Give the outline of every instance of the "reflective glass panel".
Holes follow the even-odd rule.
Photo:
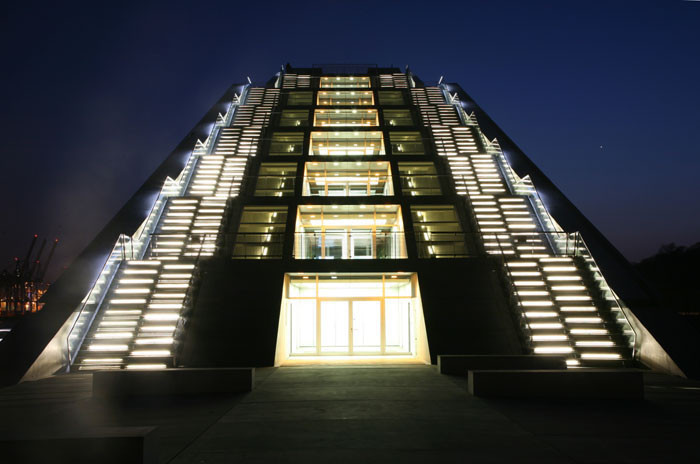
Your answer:
[[[446,258],[466,256],[464,235],[454,207],[450,205],[412,205],[411,210],[415,236],[418,249],[419,258]]]
[[[281,114],[280,119],[279,125],[283,127],[303,127],[308,126],[308,122],[309,110],[283,110]]]
[[[401,187],[403,195],[417,196],[428,195],[441,195],[441,191],[439,179],[434,164],[430,162],[399,162],[398,165],[400,175]]]
[[[391,143],[392,153],[395,155],[424,155],[425,151],[421,132],[390,132],[389,136]]]
[[[410,110],[404,109],[385,109],[383,113],[384,124],[388,126],[410,126],[414,125],[414,123]]]
[[[269,155],[275,156],[286,155],[301,155],[302,153],[304,133],[298,132],[275,132],[272,137],[270,145]]]
[[[290,91],[288,95],[288,99],[287,104],[290,106],[307,106],[312,104],[313,96],[313,92],[309,91]]]
[[[349,309],[349,301],[321,301],[320,309],[321,331],[321,351],[325,353],[345,353],[349,351]]]
[[[281,258],[283,245],[284,233],[286,228],[287,208],[277,206],[273,207],[265,206],[246,206],[243,210],[238,231],[235,238],[233,257],[240,259],[260,259]]]
[[[379,104],[392,106],[397,105],[404,105],[405,103],[404,97],[402,91],[393,90],[395,91],[378,91]]]
[[[309,205],[299,207],[297,218],[294,255],[296,259],[397,259],[406,257],[405,241],[399,205]]]
[[[279,197],[286,196],[290,196],[294,194],[294,185],[296,173],[296,163],[262,163],[257,180],[255,192],[255,196],[275,196]]]
[[[346,127],[377,126],[378,122],[377,109],[322,109],[314,111],[314,126],[318,126],[323,127],[327,126],[336,127]]]
[[[320,88],[368,88],[371,86],[369,77],[365,76],[322,76],[320,82]]]
[[[371,162],[361,162],[314,162],[306,163],[305,169],[303,191],[303,196],[359,196],[382,195],[393,195],[393,189],[389,163],[381,161]]]
[[[325,132],[311,132],[311,151],[310,155],[327,156],[347,156],[370,155],[383,155],[385,152],[382,132],[377,131],[373,132],[367,131],[329,131]]]
[[[360,273],[356,274],[348,273],[298,274],[287,274],[286,304],[291,355],[370,355],[397,354],[406,355],[414,353],[413,335],[415,331],[414,301],[416,303],[414,288],[416,281],[412,273],[379,274]]]
[[[321,106],[331,105],[360,106],[373,105],[374,101],[373,92],[371,91],[354,90],[340,91],[324,91],[322,90],[318,92],[317,99],[317,104]]]

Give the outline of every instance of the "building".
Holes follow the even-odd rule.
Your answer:
[[[42,310],[43,304],[39,301],[49,287],[49,283],[45,281],[45,276],[54,254],[59,239],[54,240],[46,262],[41,261],[43,251],[48,240],[44,239],[34,260],[30,260],[39,235],[34,235],[25,258],[22,262],[18,257],[14,257],[13,268],[9,273],[7,269],[0,271],[0,320],[17,317]]]
[[[626,261],[457,84],[426,84],[409,70],[363,66],[296,68],[286,66],[265,85],[233,85],[45,296],[46,311],[16,328],[0,348],[5,383],[68,370],[163,368],[177,366],[267,366],[337,357],[393,358],[434,363],[439,354],[563,354],[571,367],[644,365],[664,372],[694,374],[697,349],[687,328],[657,306]],[[19,337],[41,325],[29,343]]]

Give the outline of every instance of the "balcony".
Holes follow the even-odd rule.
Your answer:
[[[333,196],[337,197],[360,196],[387,196],[394,195],[389,162],[312,162],[306,164],[305,168],[303,190],[303,196],[320,196],[324,197]]]

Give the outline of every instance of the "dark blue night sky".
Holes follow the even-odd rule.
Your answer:
[[[458,82],[613,243],[632,261],[651,255],[664,243],[693,244],[700,238],[700,1],[671,0],[418,2],[402,1],[330,1],[322,2],[163,2],[17,3],[2,13],[1,159],[2,217],[0,224],[0,269],[10,264],[11,257],[24,254],[33,233],[62,239],[52,274],[75,257],[232,82],[244,82],[247,75],[262,84],[285,63],[301,66],[317,63],[372,63],[411,67],[425,82],[435,82],[443,74],[447,82]]]

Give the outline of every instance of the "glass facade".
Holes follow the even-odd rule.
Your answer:
[[[371,132],[363,131],[343,131],[325,132],[315,131],[311,133],[311,155],[326,156],[362,156],[385,155],[383,133],[376,131]]]
[[[418,132],[390,132],[389,136],[391,144],[392,153],[398,155],[425,155],[425,149],[422,135]]]
[[[399,162],[398,167],[402,192],[404,196],[442,195],[439,179],[433,162]]]
[[[406,258],[406,249],[402,218],[399,205],[306,205],[299,207],[295,232],[295,258],[300,259],[395,259]]]
[[[268,259],[281,258],[287,219],[287,208],[271,206],[245,206],[241,216],[233,250],[233,257],[237,259]]]
[[[320,80],[320,88],[367,88],[371,87],[371,82],[369,76],[323,76]]]
[[[348,90],[343,91],[318,91],[317,101],[318,105],[326,107],[333,105],[338,106],[365,106],[374,104],[374,95],[372,91]]]
[[[521,315],[533,353],[565,353],[569,365],[621,360],[626,348],[617,342],[634,336],[624,327],[615,332],[610,328],[626,319],[615,297],[606,300],[612,307],[600,312],[591,295],[612,295],[598,269],[587,264],[593,262],[580,237],[564,233],[548,214],[529,178],[516,176],[497,144],[485,138],[474,118],[464,112],[458,98],[444,86],[426,86],[407,73],[369,68],[362,71],[306,69],[296,74],[285,69],[265,87],[246,86],[215,121],[210,137],[197,143],[180,177],[166,182],[138,236],[127,237],[115,247],[114,256],[138,255],[119,268],[115,286],[98,290],[85,301],[105,301],[106,308],[88,335],[79,327],[67,338],[73,347],[86,340],[77,364],[82,369],[169,367],[175,355],[178,320],[192,302],[190,291],[202,259],[269,260],[258,263],[237,261],[225,263],[235,269],[254,270],[267,280],[285,275],[280,336],[288,338],[277,347],[288,356],[418,355],[421,332],[418,274],[438,269],[426,260],[487,258],[499,268]],[[245,311],[265,311],[270,308],[249,307]],[[611,313],[616,321],[603,319]]]
[[[404,109],[384,109],[383,112],[384,125],[389,126],[412,126],[415,124],[412,116],[410,110]]]
[[[406,101],[403,92],[399,91],[378,91],[379,103],[381,105],[392,106],[396,106],[405,105]]]
[[[285,300],[286,322],[289,331],[288,346],[290,356],[329,355],[415,355],[416,308],[418,304],[415,291],[416,279],[414,274],[397,272],[392,274],[347,274],[341,273],[308,275],[296,273],[287,275],[285,281]]]
[[[280,127],[305,127],[309,125],[308,121],[309,115],[309,110],[282,110],[279,123]]]
[[[419,273],[441,271],[431,260],[452,258],[454,267],[474,256],[488,263],[488,273],[498,268],[512,311],[518,313],[532,353],[564,354],[570,366],[620,361],[630,354],[626,344],[634,345],[634,332],[626,325],[625,313],[594,262],[580,235],[564,232],[550,217],[529,177],[517,177],[497,144],[487,139],[472,116],[465,113],[458,98],[466,96],[443,85],[427,86],[407,72],[369,68],[354,72],[341,66],[334,71],[312,68],[293,73],[287,67],[264,87],[245,85],[213,123],[210,136],[196,144],[181,175],[167,181],[137,235],[120,238],[98,282],[114,282],[91,292],[69,336],[69,358],[80,370],[165,368],[173,366],[177,355],[179,330],[191,307],[203,260],[220,259],[213,268],[253,273],[266,288],[284,275],[277,350],[283,356],[417,356],[429,360],[418,282]],[[269,316],[277,302],[256,306],[243,296],[229,309]],[[426,277],[430,295],[439,294],[442,281]],[[430,302],[433,311],[441,311],[442,300]],[[601,308],[593,296],[604,295],[606,306]],[[445,304],[451,312],[463,309]],[[236,288],[237,296],[249,290]],[[463,301],[453,295],[450,303]]]
[[[454,206],[448,205],[414,205],[411,209],[419,256],[423,258],[445,258],[466,257],[465,238],[458,218]]]
[[[300,132],[275,132],[272,136],[269,151],[269,155],[274,156],[279,156],[298,155],[302,154],[304,134]]]
[[[293,91],[288,93],[287,100],[287,104],[290,106],[307,106],[312,104],[313,92],[309,91]]]
[[[316,110],[314,113],[314,126],[321,127],[327,126],[334,127],[350,127],[373,126],[378,126],[378,117],[376,109],[336,109],[332,110]]]
[[[256,196],[272,196],[281,197],[294,195],[294,188],[296,176],[297,163],[271,163],[261,163],[257,178],[255,193]]]
[[[390,163],[382,161],[367,162],[362,160],[355,162],[311,162],[305,164],[303,191],[303,196],[337,196],[341,197],[352,196],[358,197],[379,195],[384,196],[393,195],[393,190]]]

